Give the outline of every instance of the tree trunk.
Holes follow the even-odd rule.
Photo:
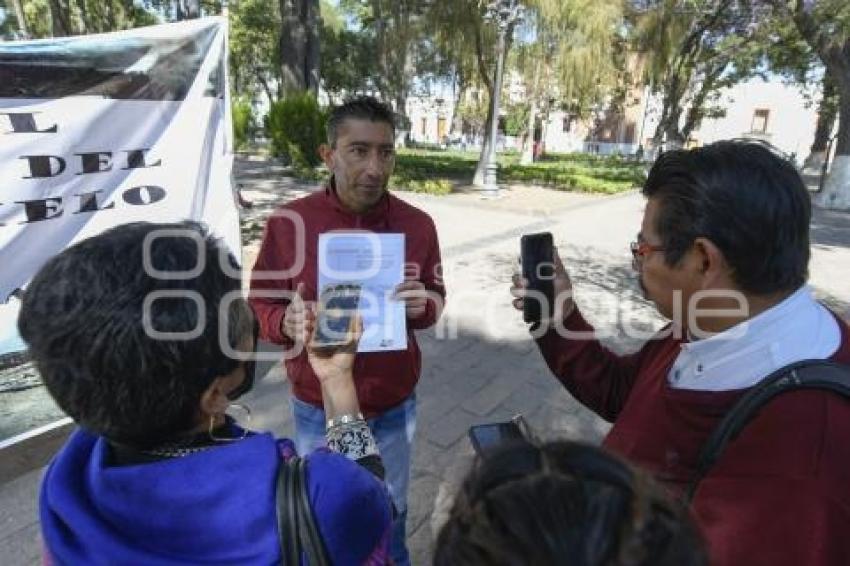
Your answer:
[[[409,77],[414,76],[416,72],[415,66],[411,52],[410,27],[410,11],[406,3],[400,0],[396,0],[392,11],[394,23],[397,27],[396,37],[400,40],[397,49],[395,71],[397,78],[395,82],[395,98],[396,112],[401,115],[406,115],[406,103],[409,92]]]
[[[49,5],[51,17],[52,33],[54,37],[64,37],[72,34],[70,19],[70,10],[66,2],[62,0],[50,0]]]
[[[839,109],[839,127],[836,143],[835,156],[829,173],[825,181],[823,191],[815,199],[818,204],[827,208],[842,210],[850,210],[850,56],[850,39],[846,39],[842,44],[837,44],[829,34],[826,27],[821,25],[806,9],[805,2],[798,1],[792,15],[795,24],[801,35],[818,55],[835,84],[838,93]]]
[[[307,30],[304,24],[303,4],[302,0],[280,0],[281,28],[281,35],[279,45],[281,68],[281,89],[283,97],[303,92],[307,89],[307,78],[304,71],[304,65],[307,53]]]
[[[305,20],[307,40],[305,67],[306,80],[305,80],[307,89],[316,97],[320,86],[320,31],[322,24],[319,0],[305,0],[306,5],[305,8],[306,16]]]
[[[79,11],[78,23],[80,24],[80,33],[84,34],[102,31],[96,28],[89,19],[87,6],[85,0],[77,0],[76,4],[77,4]]]
[[[389,71],[388,56],[386,45],[386,23],[383,12],[382,0],[371,0],[372,13],[375,23],[376,43],[376,47],[378,58],[378,68],[377,87],[383,97],[387,97],[387,80],[390,75]]]
[[[823,192],[819,194],[816,200],[819,205],[833,210],[850,210],[850,64],[841,77],[836,76],[836,83],[839,94],[839,126],[838,133],[835,143],[835,155],[829,172],[825,182]],[[850,40],[845,45],[845,50],[850,51]]]
[[[531,165],[534,161],[534,136],[538,106],[539,87],[541,76],[541,63],[538,61],[535,67],[532,90],[530,94],[530,104],[525,147],[520,162],[521,165]]]
[[[535,142],[534,135],[536,127],[538,104],[537,97],[533,97],[530,103],[526,138],[526,142],[523,153],[520,160],[520,165],[530,165],[534,163],[535,157]]]
[[[178,21],[189,19],[195,19],[200,17],[200,0],[172,0],[172,4],[175,14],[175,19]]]
[[[836,95],[836,86],[829,73],[825,71],[822,87],[822,97],[819,106],[814,140],[809,153],[802,167],[819,173],[825,160],[829,138],[834,126],[838,111]]]
[[[476,169],[474,177],[473,184],[478,187],[484,187],[484,182],[489,144],[494,144],[498,141],[492,139],[491,119],[498,120],[498,116],[493,117],[493,100],[496,95],[496,85],[503,84],[501,79],[504,75],[504,69],[507,65],[502,64],[501,77],[498,76],[499,67],[498,62],[492,75],[491,81],[485,81],[489,95],[488,102],[488,110],[483,144],[482,149]],[[506,61],[512,41],[513,28],[515,24],[511,24],[505,33],[505,39],[501,49],[503,51],[504,61]],[[479,39],[476,44],[479,64],[479,71],[484,78],[488,75],[484,67],[481,36],[479,32]],[[494,148],[494,158],[498,157]]]
[[[683,136],[679,128],[679,124],[682,112],[681,101],[682,96],[681,89],[681,79],[672,75],[665,84],[661,116],[653,137],[653,146],[656,153],[661,148],[662,142],[665,146],[664,149],[677,149],[685,146]]]
[[[264,75],[262,70],[259,69],[255,69],[255,75],[257,79],[264,91],[268,99],[269,107],[275,100],[273,92],[269,84]]]
[[[200,0],[184,0],[184,8],[186,19],[194,19],[199,18],[201,14],[200,9]]]
[[[401,116],[406,116],[406,109],[407,93],[401,90],[396,93],[395,106],[395,113]]]
[[[26,23],[25,16],[22,5],[21,0],[12,0],[12,4],[14,9],[18,26],[18,29],[23,36],[23,37],[28,38],[29,36]]]
[[[656,150],[660,148],[663,142],[665,151],[671,149],[681,149],[685,144],[685,140],[683,135],[679,128],[679,121],[681,110],[677,108],[671,109],[667,116],[663,116],[657,127],[656,131],[653,137],[653,145]]]
[[[490,146],[493,141],[491,138],[491,130],[490,126],[492,115],[492,92],[489,98],[487,117],[484,129],[484,133],[482,145],[472,184],[481,188],[484,184],[487,161]]]
[[[315,96],[318,92],[320,84],[320,31],[321,21],[319,0],[279,0],[281,19],[281,34],[279,42],[279,52],[281,64],[281,93],[284,97],[309,91]]]
[[[465,81],[461,74],[458,71],[455,78],[454,100],[450,129],[449,134],[450,138],[456,138],[460,135],[462,135],[462,119],[459,112],[459,107],[462,102],[466,87]]]

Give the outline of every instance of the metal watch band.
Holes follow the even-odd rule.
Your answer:
[[[326,430],[329,430],[337,426],[351,423],[364,420],[364,416],[360,413],[355,414],[357,415],[349,414],[345,414],[326,420]]]

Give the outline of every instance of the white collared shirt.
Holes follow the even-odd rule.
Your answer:
[[[841,332],[835,317],[822,305],[815,300],[809,287],[803,286],[780,303],[750,319],[723,332],[698,341],[682,343],[680,352],[668,374],[668,381],[672,388],[707,391],[725,391],[751,387],[776,370],[788,364],[806,359],[825,359],[833,355],[840,346]]]

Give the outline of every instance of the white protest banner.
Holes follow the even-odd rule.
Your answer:
[[[191,219],[203,222],[240,257],[240,239],[238,213],[231,184],[232,157],[231,120],[226,75],[227,21],[214,17],[106,34],[31,41],[0,43],[0,305],[17,289],[23,288],[45,261],[71,244],[120,224],[136,221],[164,222]]]

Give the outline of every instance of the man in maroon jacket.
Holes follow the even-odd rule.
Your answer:
[[[415,427],[415,387],[421,370],[421,354],[413,331],[430,327],[438,320],[445,296],[438,239],[433,221],[427,214],[390,194],[386,188],[395,163],[393,114],[386,106],[371,98],[362,96],[333,109],[328,122],[328,144],[321,148],[322,157],[332,175],[324,190],[284,205],[269,219],[252,277],[250,300],[261,326],[262,338],[286,346],[285,363],[293,394],[292,399],[298,449],[302,455],[324,444],[326,422],[322,407],[322,390],[299,343],[305,320],[314,316],[314,305],[317,295],[318,235],[335,230],[364,230],[380,233],[404,233],[406,279],[396,290],[396,299],[405,301],[409,345],[405,350],[358,354],[353,375],[358,399],[380,449],[386,472],[386,478],[398,515],[393,527],[392,553],[395,564],[409,564],[405,541],[406,497],[409,478],[411,449]]]
[[[827,359],[850,364],[850,331],[845,323],[814,299],[805,283],[810,255],[809,228],[811,212],[809,195],[794,167],[758,143],[720,142],[696,150],[667,152],[655,162],[642,191],[648,200],[640,232],[632,247],[634,266],[645,294],[671,323],[633,355],[617,356],[586,335],[593,331],[572,300],[570,279],[558,258],[557,263],[555,316],[533,332],[550,369],[577,399],[614,425],[603,444],[648,469],[675,491],[681,492],[693,477],[702,445],[729,407],[764,377],[789,363],[807,359]],[[838,395],[817,389],[787,393],[774,399],[743,429],[700,483],[693,500],[693,511],[706,537],[713,565],[763,564],[782,565],[850,564],[850,403]],[[513,289],[516,308],[521,308],[527,282],[516,278]]]

